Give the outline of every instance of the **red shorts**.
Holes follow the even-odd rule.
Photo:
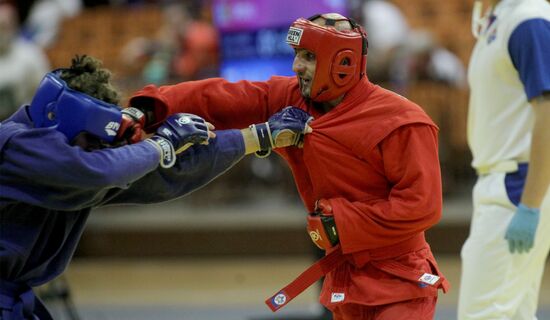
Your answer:
[[[437,299],[437,297],[425,297],[391,304],[376,306],[369,306],[357,304],[344,304],[335,308],[333,314],[333,320],[408,320],[412,319],[419,320],[432,320],[434,317]]]

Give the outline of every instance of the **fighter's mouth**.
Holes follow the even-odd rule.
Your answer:
[[[311,80],[309,79],[304,78],[300,77],[300,79],[302,86],[303,86],[307,87],[309,84]]]

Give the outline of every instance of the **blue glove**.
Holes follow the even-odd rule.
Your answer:
[[[533,246],[537,227],[539,222],[540,214],[540,210],[535,208],[530,208],[520,203],[510,223],[507,228],[505,235],[505,239],[508,241],[510,253],[515,253],[516,251],[519,253],[528,252]]]
[[[204,119],[193,114],[185,113],[179,113],[169,116],[162,125],[156,130],[156,135],[165,138],[170,141],[176,151],[177,155],[192,145],[204,143],[208,141],[208,128]]]
[[[313,117],[306,112],[301,109],[289,106],[274,114],[269,118],[268,123],[271,130],[273,143],[274,146],[277,146],[277,139],[281,133],[285,131],[295,133],[297,138],[298,137],[305,135],[306,125],[313,120]]]
[[[205,144],[208,140],[208,128],[204,120],[200,117],[193,114],[183,113],[179,113],[169,116],[165,121],[157,130],[155,135],[145,141],[155,145],[161,154],[161,160],[160,165],[164,168],[168,168],[174,165],[175,161],[175,155],[180,153],[195,144]]]
[[[255,154],[261,157],[267,156],[270,152],[272,148],[292,146],[300,146],[309,127],[308,125],[314,118],[306,112],[298,108],[289,106],[272,115],[266,123],[256,124],[250,127],[257,138],[261,150]]]

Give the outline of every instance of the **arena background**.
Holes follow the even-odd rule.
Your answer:
[[[263,303],[265,299],[305,269],[316,257],[316,253],[305,231],[305,215],[288,169],[275,155],[266,160],[249,157],[211,184],[189,196],[162,205],[111,207],[95,210],[72,263],[63,277],[39,291],[59,319],[189,319],[193,320],[226,319],[267,319],[272,315]],[[440,127],[440,153],[445,195],[443,220],[428,233],[428,238],[443,271],[451,281],[452,289],[449,294],[441,296],[436,319],[455,319],[460,267],[459,250],[467,235],[471,211],[470,192],[475,176],[469,166],[470,156],[465,139],[468,92],[467,87],[455,86],[439,81],[418,77],[399,88],[402,94],[422,106]],[[106,67],[113,70],[116,84],[124,93],[125,100],[145,83],[144,70],[154,56],[148,52],[132,59],[127,55],[129,44],[136,39],[156,39],[166,20],[161,1],[84,1],[84,6],[77,14],[62,20],[55,41],[44,48],[53,68],[65,66],[75,54],[89,54],[101,59]],[[455,54],[466,67],[474,41],[470,28],[472,0],[390,0],[402,11],[411,29],[430,31],[436,44]],[[319,287],[315,285],[278,314],[281,319],[314,319],[323,313],[316,301]],[[215,26],[215,5],[225,1],[182,1],[190,8],[190,18],[200,18]],[[540,319],[550,319],[550,278],[546,274],[541,295]],[[348,12],[357,13],[362,1],[336,1],[336,5],[343,4]],[[167,83],[194,79],[187,76],[171,76],[162,80]],[[232,55],[221,43],[218,62]],[[220,74],[221,63],[200,76]],[[309,9],[313,1],[294,1],[294,5]],[[381,79],[379,85],[395,89],[391,79]],[[231,4],[248,3],[244,0],[225,2],[231,11]],[[253,18],[261,20],[270,15],[264,12]]]

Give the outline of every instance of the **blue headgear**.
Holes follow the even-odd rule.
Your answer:
[[[32,120],[36,128],[55,126],[57,130],[64,133],[71,142],[80,132],[86,132],[101,139],[109,143],[113,142],[120,127],[122,116],[120,107],[116,105],[105,102],[68,87],[65,81],[59,77],[63,69],[57,69],[45,75],[34,96],[29,109]]]

